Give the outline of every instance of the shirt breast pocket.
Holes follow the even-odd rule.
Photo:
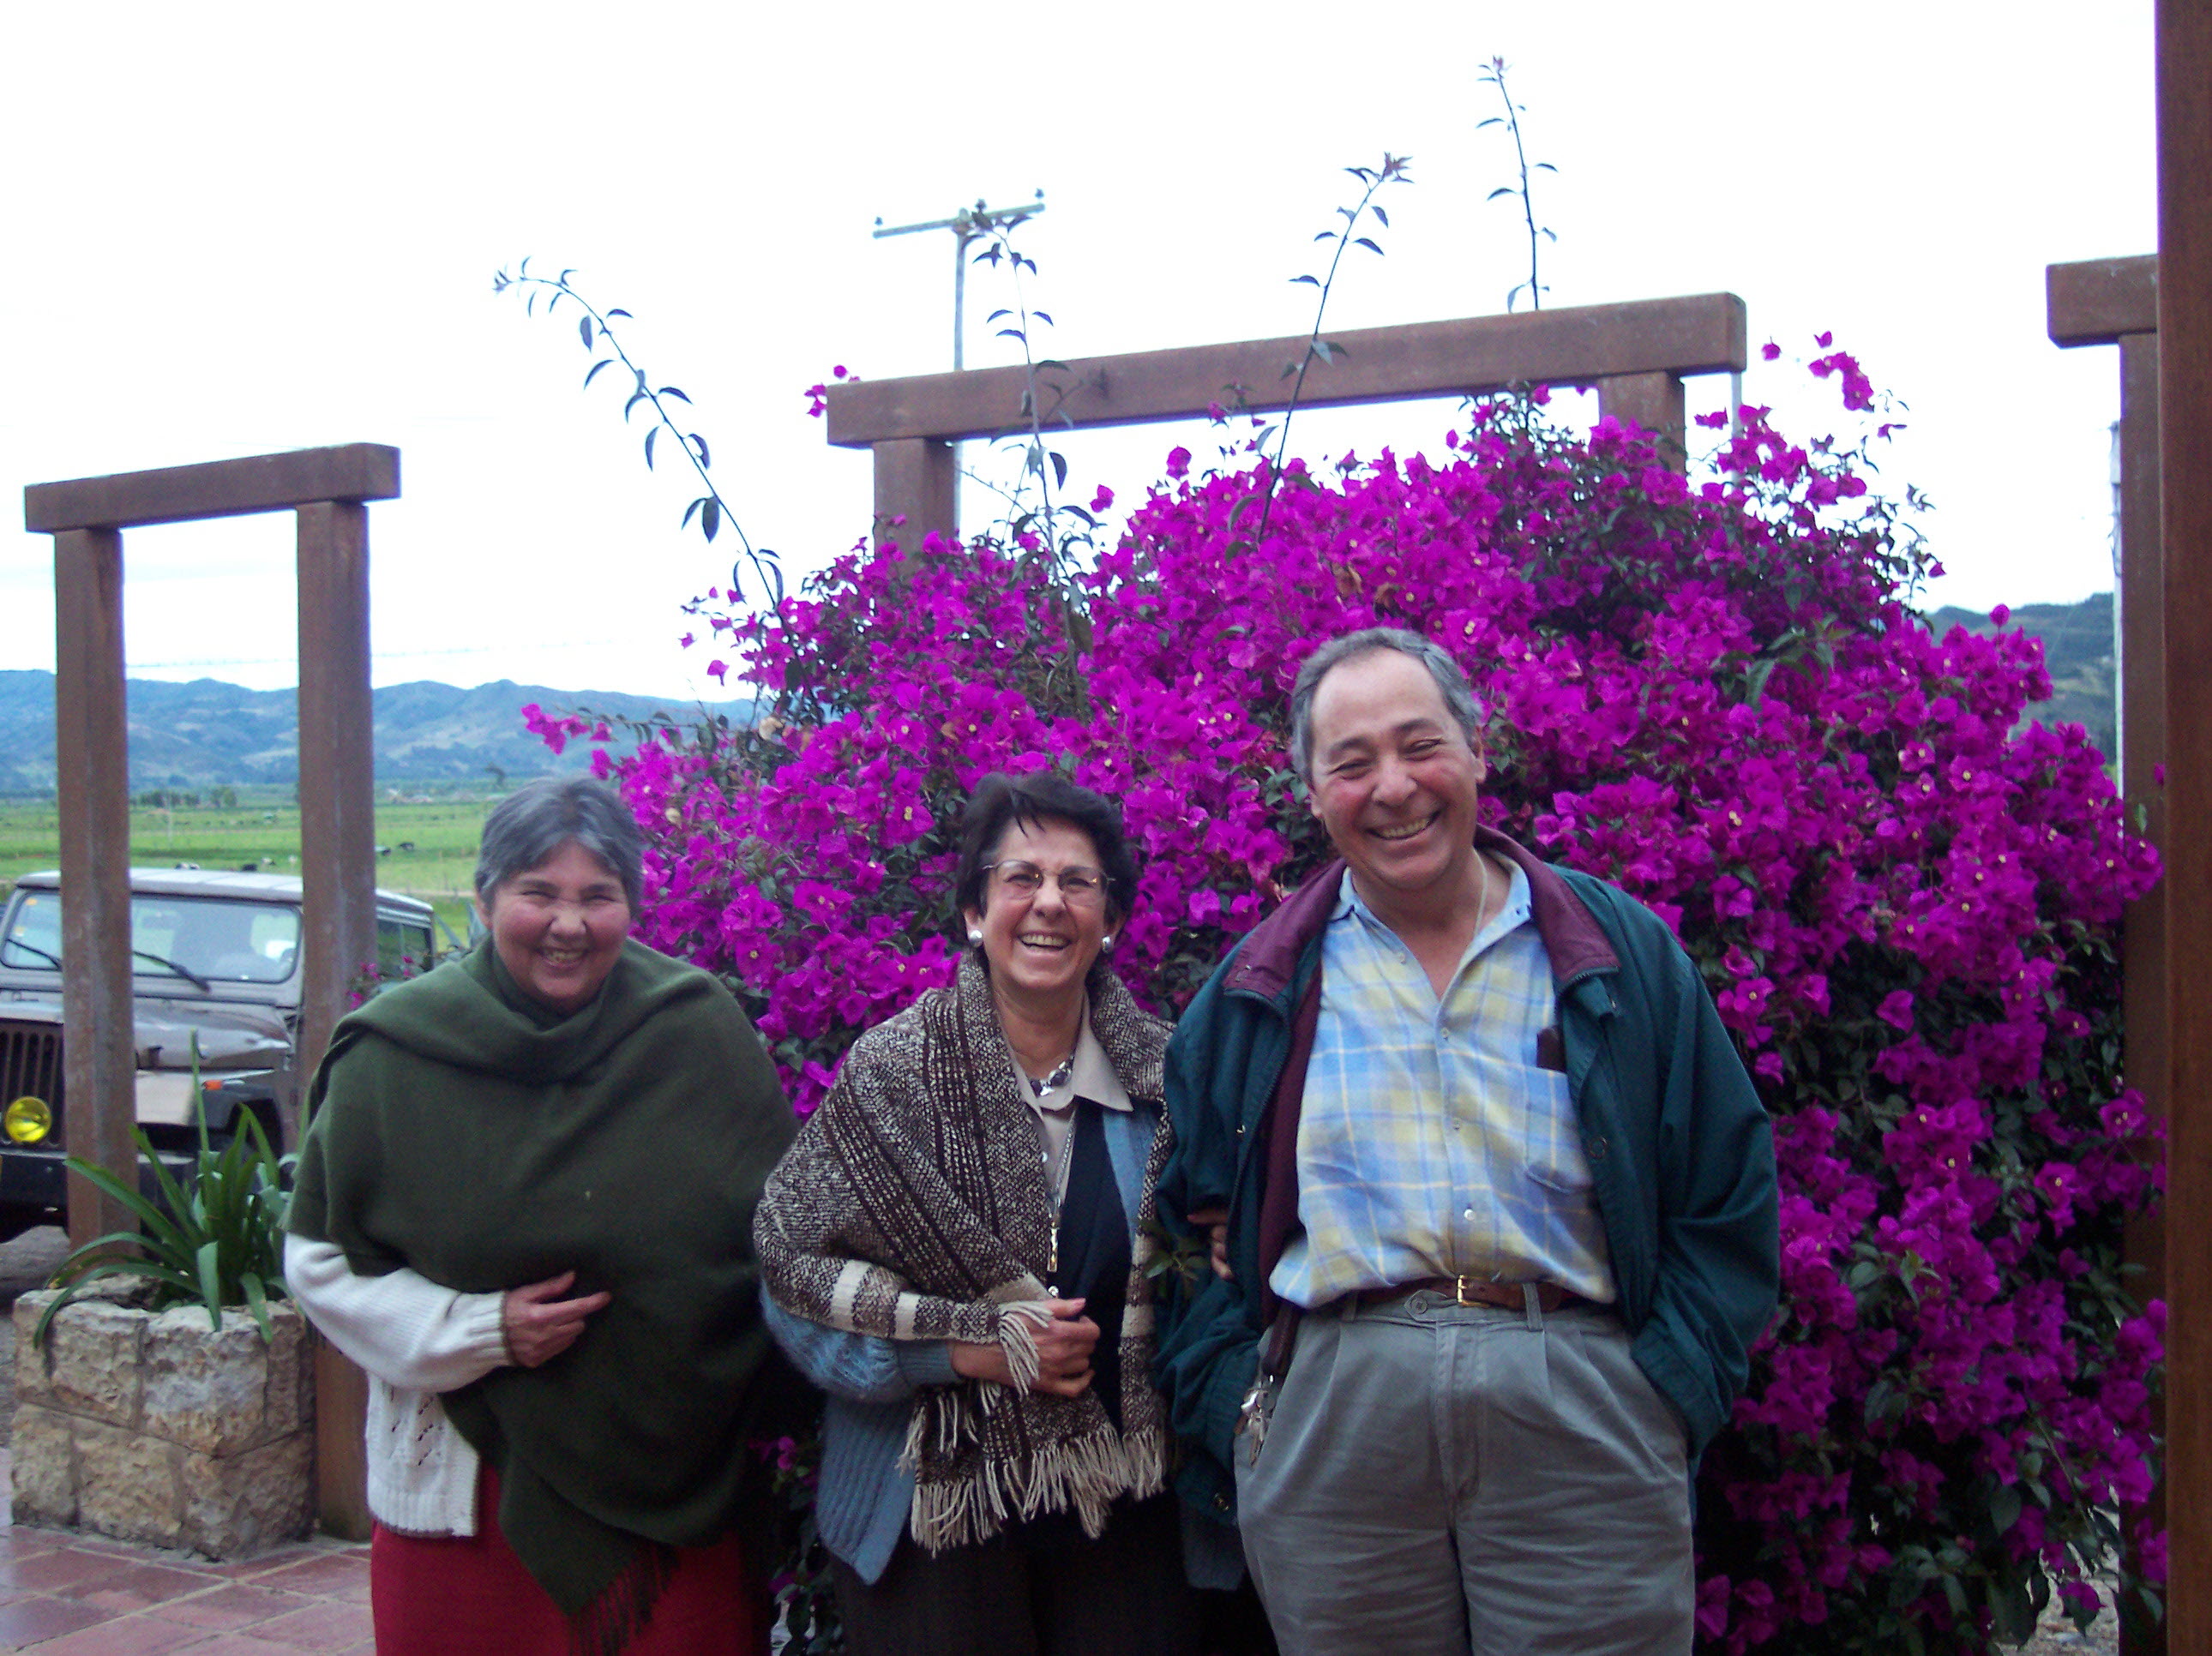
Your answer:
[[[1582,1205],[1594,1201],[1593,1176],[1581,1140],[1580,1125],[1566,1075],[1548,1069],[1531,1068],[1522,1072],[1526,1101],[1522,1143],[1523,1174],[1529,1182],[1554,1199],[1564,1198]]]

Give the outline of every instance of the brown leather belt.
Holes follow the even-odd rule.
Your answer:
[[[1364,1307],[1400,1300],[1417,1292],[1426,1291],[1446,1296],[1460,1307],[1478,1305],[1519,1311],[1525,1307],[1524,1283],[1461,1276],[1429,1277],[1394,1285],[1357,1290],[1347,1297]],[[1535,1283],[1537,1308],[1547,1315],[1564,1307],[1588,1302],[1584,1297],[1550,1282]]]

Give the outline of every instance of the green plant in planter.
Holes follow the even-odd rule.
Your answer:
[[[251,1311],[265,1342],[273,1338],[266,1301],[283,1294],[281,1261],[288,1194],[283,1185],[287,1158],[277,1158],[258,1118],[241,1109],[237,1131],[219,1152],[210,1143],[196,1066],[194,1093],[200,1143],[188,1183],[182,1183],[165,1167],[142,1129],[134,1134],[141,1154],[153,1167],[161,1200],[150,1199],[105,1169],[72,1156],[66,1165],[125,1205],[142,1221],[143,1231],[117,1230],[74,1249],[51,1279],[63,1292],[46,1307],[33,1333],[33,1347],[41,1348],[53,1316],[96,1280],[124,1275],[144,1276],[156,1283],[155,1310],[191,1303],[204,1307],[218,1330],[225,1307],[242,1305]]]

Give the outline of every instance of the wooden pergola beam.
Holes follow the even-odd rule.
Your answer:
[[[331,501],[362,502],[398,498],[399,451],[382,445],[355,444],[32,485],[25,489],[26,529],[51,533],[76,529],[117,529],[261,513]]]
[[[1685,428],[1683,376],[1741,371],[1747,364],[1747,320],[1742,300],[1723,293],[1328,333],[1340,354],[1310,367],[1297,400],[1301,408],[1345,406],[1497,391],[1514,384],[1594,385],[1603,412],[1635,422],[1680,450]],[[842,384],[827,391],[828,441],[876,452],[875,510],[880,524],[903,519],[913,531],[954,532],[951,443],[1027,429],[1030,373],[1018,366]],[[1038,372],[1040,421],[1048,430],[1128,425],[1204,416],[1214,406],[1260,413],[1285,409],[1308,340],[1295,337],[1078,359]]]
[[[2046,269],[2047,330],[2053,343],[2063,348],[2116,343],[2125,335],[2154,333],[2158,326],[2158,259],[2155,254],[2049,265]]]
[[[1553,310],[1328,333],[1342,356],[1311,366],[1297,403],[1304,408],[1340,406],[1494,390],[1516,382],[1559,384],[1654,373],[1681,374],[1741,371],[1747,363],[1747,325],[1744,304],[1732,294]],[[1077,359],[1041,374],[1042,412],[1048,427],[1104,427],[1200,416],[1213,404],[1265,412],[1285,408],[1307,339],[1298,337]],[[827,392],[828,437],[833,446],[861,446],[896,439],[966,440],[1026,428],[1027,372],[1014,367],[838,385]]]

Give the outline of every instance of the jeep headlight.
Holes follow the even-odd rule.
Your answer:
[[[52,1131],[53,1120],[52,1110],[46,1101],[33,1095],[26,1095],[13,1101],[0,1115],[0,1125],[9,1140],[18,1144],[34,1144],[45,1139]]]

